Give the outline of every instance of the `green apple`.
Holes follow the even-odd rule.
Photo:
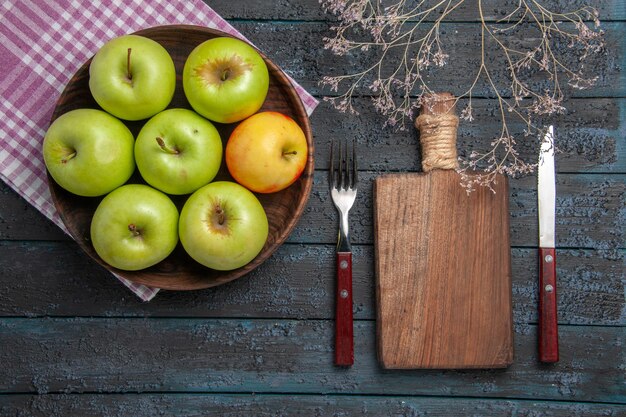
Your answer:
[[[156,41],[142,36],[134,35],[125,35],[113,39],[104,44],[94,57],[89,68],[89,88],[96,102],[106,111],[124,120],[140,120],[148,118],[165,109],[172,100],[176,82],[176,73],[173,61],[167,50]]]
[[[197,46],[189,55],[184,66],[182,78],[185,95],[193,109],[206,118],[221,123],[232,123],[242,120],[258,111],[264,103],[269,87],[269,74],[265,62],[257,50],[243,41],[234,38],[224,37],[218,37],[206,41]]]
[[[44,162],[51,176],[58,185],[74,194],[90,197],[103,195],[125,183],[133,173],[135,166],[133,151],[134,147],[134,137],[128,128],[119,120],[107,113],[97,109],[76,109],[62,115],[51,124],[44,137],[43,144]]]
[[[95,250],[102,259],[113,267],[124,270],[140,270],[156,264],[166,258],[176,247],[178,240],[178,222],[179,214],[177,208],[168,196],[158,190],[142,184],[129,184],[118,188],[105,196],[98,206],[93,216],[90,229],[91,239]]]
[[[308,146],[306,136],[298,124],[291,117],[277,112],[267,111],[257,113],[238,124],[231,134],[226,146],[225,159],[229,171],[236,181],[252,191],[262,193],[273,193],[284,189],[296,181],[305,169],[308,158]]]
[[[263,207],[255,195],[244,187],[236,183],[227,181],[217,181],[209,184],[194,192],[185,203],[181,211],[179,226],[180,241],[188,254],[199,263],[215,270],[231,270],[244,266],[256,257],[263,248],[268,236],[268,220]]]
[[[189,194],[210,182],[216,175],[220,167],[222,159],[222,143],[219,133],[212,123],[191,110],[179,108],[165,110],[152,117],[143,127],[138,135],[135,145],[135,157],[138,169],[146,182],[152,186],[166,193],[176,195]]]

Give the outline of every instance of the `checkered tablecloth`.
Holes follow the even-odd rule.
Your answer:
[[[114,0],[103,2],[88,0],[2,0],[0,8],[0,67],[2,71],[0,113],[2,121],[0,127],[0,178],[26,200],[67,233],[66,229],[51,200],[41,150],[41,144],[58,97],[73,74],[87,60],[109,39],[152,26],[171,24],[190,24],[215,28],[243,38],[235,29],[201,0]],[[152,299],[159,289],[135,284],[116,275],[116,277],[144,301]],[[300,86],[293,82],[309,115],[314,109],[318,102]],[[263,51],[270,55],[272,51]]]

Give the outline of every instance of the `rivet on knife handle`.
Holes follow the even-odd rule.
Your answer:
[[[539,248],[540,268],[539,291],[539,358],[541,362],[551,363],[558,362],[559,358],[557,314],[556,275],[556,252],[554,248]]]
[[[557,294],[556,277],[556,261],[555,240],[556,194],[555,146],[554,126],[549,126],[541,143],[538,168],[538,188],[537,192],[538,198],[539,256],[540,274],[539,279],[539,298],[538,306],[539,324],[538,328],[539,338],[539,361],[550,363],[557,362],[559,357],[558,348]]]
[[[352,306],[353,302],[352,291],[352,253],[348,252],[337,252],[337,278],[336,311],[335,344],[335,364],[342,366],[351,366],[354,362],[353,322],[353,315]]]

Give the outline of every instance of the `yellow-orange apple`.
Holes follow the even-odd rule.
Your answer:
[[[240,123],[231,134],[226,146],[225,159],[229,172],[238,183],[255,192],[264,193],[276,192],[286,188],[298,179],[306,166],[308,149],[307,141],[304,133],[298,124],[290,117],[278,112],[267,111],[254,114]]]

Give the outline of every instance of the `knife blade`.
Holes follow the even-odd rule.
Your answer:
[[[558,338],[556,264],[555,236],[556,184],[555,180],[554,145],[554,127],[550,125],[541,143],[538,168],[538,205],[539,227],[539,303],[538,307],[539,321],[539,358],[541,362],[552,363],[559,361]]]

